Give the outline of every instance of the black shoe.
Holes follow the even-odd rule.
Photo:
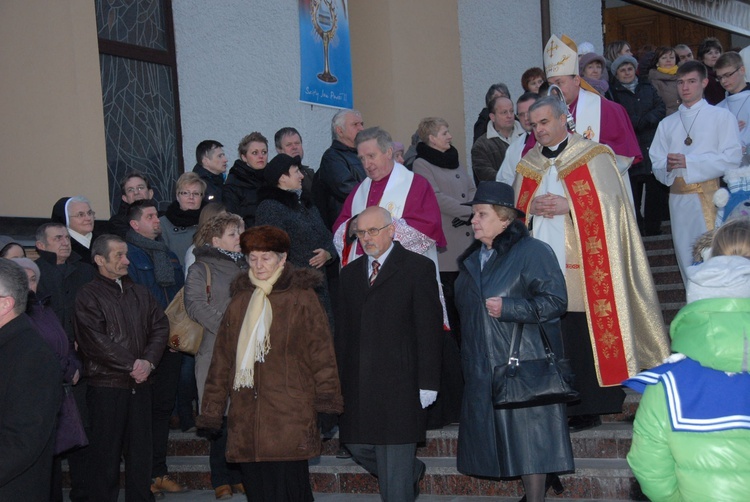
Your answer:
[[[415,500],[420,494],[420,484],[421,480],[425,477],[426,470],[426,466],[423,462],[421,468],[421,470],[419,475],[417,478],[416,483],[415,481],[414,486]]]
[[[545,492],[551,488],[557,496],[564,492],[564,487],[558,475],[556,474],[547,474],[546,479],[545,485],[546,487]]]
[[[547,474],[545,482],[545,495],[549,489],[552,488],[555,494],[559,495],[564,492],[564,488],[558,475],[556,474]],[[527,498],[525,494],[518,502],[526,502]]]
[[[336,454],[336,458],[343,459],[348,459],[352,457],[352,455],[345,446],[341,446],[337,452]]]
[[[601,420],[599,415],[580,415],[580,416],[569,417],[568,423],[570,432],[576,432],[596,427],[601,425]]]

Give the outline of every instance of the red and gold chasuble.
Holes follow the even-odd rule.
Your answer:
[[[615,163],[614,156],[608,147],[586,140],[577,134],[570,137],[568,148],[554,161],[570,207],[571,226],[566,227],[566,254],[578,254],[565,260],[568,268],[580,268],[581,288],[599,382],[600,386],[614,386],[643,369],[658,365],[670,352],[656,291],[630,203]],[[516,181],[517,207],[527,212],[542,179],[551,162],[540,154],[540,146],[536,146],[522,160],[516,169],[520,175]],[[569,295],[578,289],[568,284]]]

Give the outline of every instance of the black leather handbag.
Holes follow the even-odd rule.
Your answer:
[[[574,376],[568,359],[558,359],[552,350],[548,339],[541,322],[538,322],[539,330],[545,350],[545,357],[541,359],[522,359],[519,353],[523,324],[516,324],[511,341],[511,348],[508,363],[495,366],[493,371],[492,396],[494,406],[500,408],[518,408],[570,402],[579,399],[579,394],[574,388]]]

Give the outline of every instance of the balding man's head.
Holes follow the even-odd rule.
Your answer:
[[[356,222],[357,229],[356,234],[366,254],[376,259],[381,256],[384,252],[390,248],[395,232],[391,215],[386,209],[378,206],[371,206],[360,213]]]

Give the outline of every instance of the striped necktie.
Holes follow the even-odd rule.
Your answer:
[[[372,263],[372,271],[369,277],[369,283],[371,287],[377,276],[379,270],[380,264],[376,259]]]

